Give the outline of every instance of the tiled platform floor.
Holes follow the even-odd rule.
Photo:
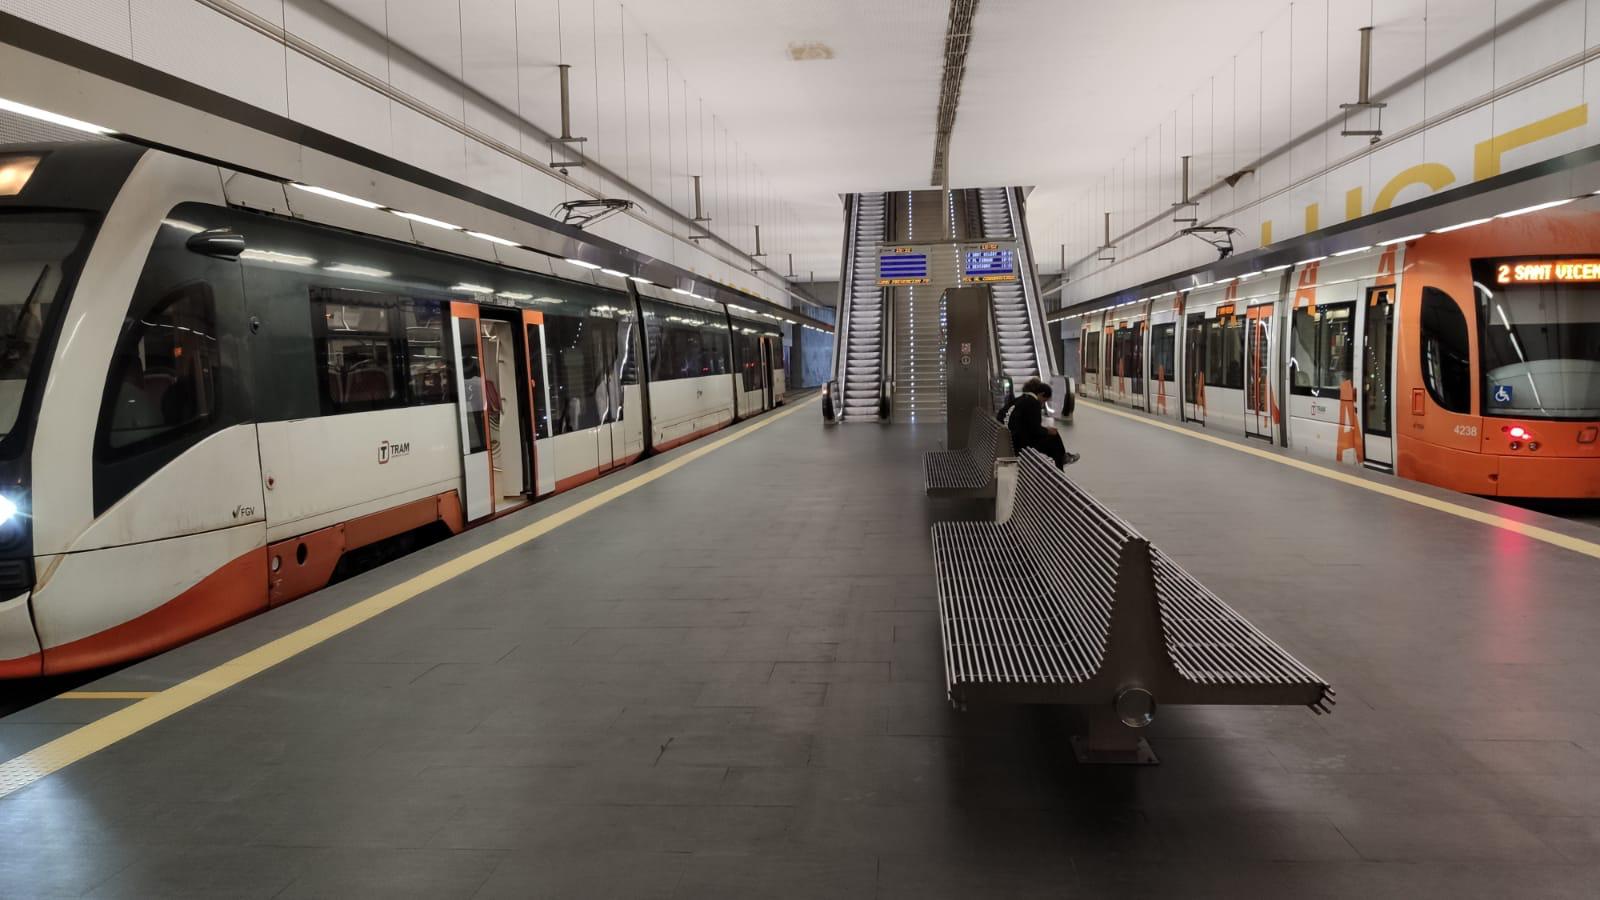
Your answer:
[[[1079,768],[1070,759],[1067,716],[1048,708],[951,711],[944,699],[927,530],[935,516],[973,513],[923,498],[918,453],[940,441],[939,428],[822,426],[814,406],[734,443],[321,646],[0,801],[0,897],[1099,897],[1595,897],[1600,874],[1600,564],[1573,553],[1093,411],[1081,412],[1068,443],[1086,455],[1074,474],[1340,690],[1333,717],[1298,709],[1162,709],[1150,736],[1164,763],[1149,769]],[[557,503],[444,544],[114,677],[108,687],[153,686],[252,646],[551,510]],[[8,752],[69,729],[79,713],[54,700],[0,722]],[[562,504],[616,484],[607,478]]]

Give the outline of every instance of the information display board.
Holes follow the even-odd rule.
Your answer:
[[[963,280],[968,283],[981,283],[1014,281],[1018,280],[1013,249],[993,243],[978,244],[963,247]]]
[[[882,286],[923,285],[930,283],[928,257],[922,248],[902,247],[884,247],[880,253],[877,285]]]

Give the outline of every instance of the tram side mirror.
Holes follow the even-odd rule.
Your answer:
[[[220,228],[203,231],[191,236],[186,243],[187,249],[200,254],[227,260],[237,260],[246,248],[245,238],[240,234],[230,229]]]

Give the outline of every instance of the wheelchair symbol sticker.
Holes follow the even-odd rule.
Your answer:
[[[1512,402],[1513,396],[1513,390],[1512,386],[1502,384],[1495,387],[1492,397],[1495,403],[1508,404]]]

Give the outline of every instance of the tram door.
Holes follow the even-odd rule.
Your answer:
[[[1247,435],[1273,440],[1273,425],[1271,385],[1271,326],[1274,308],[1270,303],[1248,308],[1247,313],[1246,348],[1246,367],[1247,379],[1245,394],[1246,403],[1245,418]]]
[[[1369,288],[1363,314],[1361,417],[1366,461],[1393,468],[1392,431],[1392,352],[1394,329],[1394,287]]]
[[[773,372],[782,365],[781,352],[778,347],[778,339],[763,334],[759,339],[760,352],[759,354],[760,382],[763,391],[762,410],[774,409],[776,399],[774,395],[775,383]]]
[[[1184,326],[1183,389],[1183,420],[1204,424],[1206,411],[1205,396],[1205,375],[1207,360],[1204,325],[1205,321],[1204,312],[1189,313]]]
[[[492,461],[488,442],[489,426],[483,363],[483,351],[479,327],[481,319],[478,304],[453,300],[449,305],[451,338],[455,348],[454,371],[457,395],[458,419],[461,438],[463,478],[463,514],[468,523],[485,518],[494,513],[494,495]]]
[[[531,428],[531,445],[532,477],[530,481],[535,497],[551,493],[555,490],[554,461],[551,454],[551,413],[545,331],[542,311],[522,310],[523,345],[526,361],[525,370],[528,374],[525,385]]]

